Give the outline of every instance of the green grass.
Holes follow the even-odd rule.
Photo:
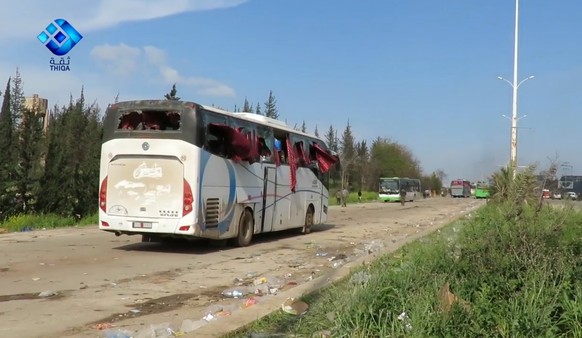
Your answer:
[[[378,193],[374,192],[364,191],[362,191],[362,202],[368,202],[377,201],[378,199]],[[357,192],[350,192],[348,196],[347,204],[359,203],[358,198]],[[330,192],[329,205],[338,205],[337,200],[335,196],[336,190],[331,190]]]
[[[20,215],[12,216],[0,224],[0,228],[2,228],[9,232],[27,231],[41,229],[50,229],[75,226],[89,225],[98,223],[98,218],[97,214],[92,215],[79,219],[72,217],[65,217],[54,214],[22,214]]]
[[[483,208],[469,220],[457,222],[432,235],[405,246],[396,254],[382,257],[370,265],[353,271],[371,276],[366,284],[353,284],[349,277],[329,288],[304,298],[310,305],[309,311],[305,316],[296,317],[278,312],[254,323],[243,332],[233,333],[225,337],[245,337],[251,332],[298,334],[307,337],[320,330],[330,330],[333,337],[582,337],[582,286],[579,282],[582,276],[582,214],[573,210],[559,211],[547,208],[538,213],[529,207],[516,219],[507,206],[494,204]],[[450,283],[452,292],[470,304],[469,312],[456,305],[448,314],[441,310],[437,293],[446,282]],[[403,311],[408,316],[404,321],[397,318]]]

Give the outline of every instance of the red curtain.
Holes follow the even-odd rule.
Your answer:
[[[289,137],[287,137],[286,142],[288,153],[288,162],[290,167],[291,185],[291,192],[295,192],[296,183],[297,157],[295,149],[292,146]]]
[[[252,163],[259,157],[258,146],[258,137],[253,134],[245,134],[241,132],[242,128],[238,130],[226,125],[210,123],[209,127],[213,132],[217,132],[224,136],[226,140],[228,149],[231,149],[231,157],[234,162],[239,162],[243,160]]]
[[[295,143],[295,147],[300,161],[302,162],[304,166],[308,166],[310,164],[310,160],[308,154],[303,148],[303,142],[299,141]]]
[[[318,144],[313,142],[312,146],[315,152],[316,159],[319,165],[320,171],[324,173],[330,170],[335,163],[339,160],[337,157],[332,155]]]

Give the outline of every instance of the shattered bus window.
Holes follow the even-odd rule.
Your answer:
[[[180,112],[174,111],[152,110],[140,111],[132,111],[121,114],[118,129],[125,130],[171,130],[175,131],[180,130]]]

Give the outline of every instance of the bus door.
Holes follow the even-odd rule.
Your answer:
[[[275,210],[276,200],[276,166],[265,166],[264,169],[264,177],[263,200],[262,217],[261,232],[268,232],[272,231],[273,227],[273,222]]]

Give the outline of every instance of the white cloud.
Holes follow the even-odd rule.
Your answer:
[[[95,46],[91,51],[90,55],[107,68],[107,69],[115,74],[124,75],[128,75],[136,71],[139,65],[139,57],[141,56],[141,52],[139,48],[133,47],[123,44],[115,46],[107,44],[103,45]]]
[[[167,57],[165,51],[153,46],[144,46],[143,49],[144,60],[139,59],[142,55],[141,51],[138,47],[133,47],[123,44],[115,46],[107,45],[96,46],[91,52],[92,56],[114,74],[129,74],[129,72],[141,69],[148,70],[153,67],[158,72],[157,76],[159,76],[164,83],[169,85],[176,84],[194,87],[196,93],[200,95],[211,96],[232,97],[236,96],[234,89],[225,84],[213,79],[203,77],[191,76],[183,76],[179,71],[168,64]],[[139,66],[143,63],[143,67]]]
[[[97,0],[93,1],[61,0],[52,2],[37,0],[9,0],[2,5],[3,9],[0,13],[0,20],[4,27],[11,27],[2,32],[0,40],[4,40],[25,37],[35,36],[40,33],[47,24],[57,18],[64,18],[71,21],[71,24],[79,30],[81,34],[114,26],[125,22],[142,21],[166,17],[182,13],[234,7],[244,3],[249,0],[166,0],[162,1],[142,0]]]

